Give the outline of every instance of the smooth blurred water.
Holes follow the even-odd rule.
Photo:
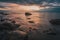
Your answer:
[[[48,20],[51,19],[60,19],[60,13],[56,12],[43,12],[41,13],[40,11],[40,14],[43,14],[45,19],[46,17]]]
[[[14,13],[12,13],[9,15],[10,17],[9,17],[8,20],[9,18],[12,18],[12,20],[15,20],[16,22],[18,22],[19,24],[22,24],[22,25],[27,23],[27,24],[32,24],[28,26],[26,25],[26,27],[32,26],[32,29],[34,27],[38,28],[37,26],[38,26],[38,23],[40,23],[39,26],[40,27],[39,29],[41,29],[41,30],[38,30],[39,32],[35,32],[33,31],[32,35],[34,37],[34,39],[38,40],[40,38],[41,39],[41,38],[44,40],[48,39],[50,36],[49,37],[46,35],[41,36],[41,34],[39,32],[43,31],[42,32],[50,28],[50,27],[53,29],[53,26],[56,30],[57,35],[54,36],[52,35],[51,38],[53,37],[53,39],[52,40],[57,40],[57,39],[60,39],[60,26],[51,25],[49,22],[52,19],[60,19],[60,12],[28,12],[31,13],[32,15],[28,16],[25,15],[25,12],[22,13],[20,14],[20,13],[18,14],[18,13],[15,14]],[[34,23],[30,23],[28,21],[33,21]],[[22,18],[18,20],[16,18],[18,17],[18,18]],[[5,16],[2,15],[5,19],[6,15]],[[17,12],[16,10],[15,12]],[[19,12],[21,12],[20,10]],[[30,18],[29,20],[28,18]],[[22,24],[22,22],[24,23]],[[45,39],[43,39],[44,37]],[[25,27],[25,26],[22,26]],[[41,33],[44,34],[44,33]],[[21,19],[23,19],[21,20]],[[35,24],[33,25],[33,24]],[[40,25],[40,24],[42,24]],[[13,9],[13,8],[12,8]],[[8,16],[7,16],[8,17]],[[20,23],[19,23],[20,22]],[[37,26],[36,26],[37,25]],[[47,37],[46,36],[47,36]],[[49,40],[50,40],[50,39]]]
[[[60,13],[56,12],[41,12],[43,13],[39,13],[44,15],[43,18],[46,18],[44,19],[48,20],[46,23],[47,25],[47,22],[49,22],[49,20],[54,19],[60,19]],[[57,25],[50,25],[50,26],[55,28],[56,29],[56,33],[57,35],[52,39],[50,40],[58,40],[56,39],[60,40],[60,26],[59,25],[55,26]]]

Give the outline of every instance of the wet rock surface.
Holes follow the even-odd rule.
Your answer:
[[[32,18],[28,18],[26,19],[30,19]]]
[[[27,21],[30,23],[34,23],[34,21]]]
[[[40,40],[42,38],[43,39],[43,37],[45,37],[46,38],[46,36],[49,36],[49,35],[55,35],[55,33],[54,32],[56,31],[52,28],[51,29],[53,29],[53,30],[49,30],[50,27],[45,25],[45,24],[43,25],[42,24],[39,24],[40,22],[39,19],[36,19],[37,17],[35,16],[36,14],[34,16],[33,13],[22,13],[22,14],[20,13],[20,14],[14,12],[11,12],[11,14],[8,13],[10,15],[2,14],[1,12],[0,15],[2,17],[0,18],[0,35],[2,35],[0,36],[0,40]],[[37,16],[40,14],[37,14]],[[31,15],[31,17],[29,17]],[[32,21],[30,19],[32,19]],[[31,22],[32,24],[30,24]],[[43,36],[46,35],[46,36]],[[1,14],[2,14],[2,15]],[[28,17],[27,16],[28,16]]]
[[[60,25],[60,19],[54,19],[50,20],[50,23],[54,25]]]
[[[26,36],[26,32],[24,32],[20,30],[17,29],[21,26],[19,24],[15,24],[15,22],[7,23],[9,22],[2,22],[4,23],[0,24],[0,40],[24,40],[25,36]],[[19,31],[16,31],[17,30]]]
[[[15,30],[21,25],[10,23],[5,22],[5,23],[0,24],[0,30]]]
[[[26,11],[25,15],[28,16],[33,15],[31,13],[27,12]]]
[[[24,40],[26,35],[26,32],[23,32],[24,31],[18,30],[19,27],[22,26],[20,24],[16,24],[16,21],[7,18],[6,16],[7,16],[7,14],[4,14],[4,12],[0,12],[0,14],[2,14],[2,15],[0,15],[2,17],[0,18],[0,40]],[[17,29],[18,31],[16,31]],[[5,16],[4,15],[5,15]],[[5,18],[4,17],[5,17]]]

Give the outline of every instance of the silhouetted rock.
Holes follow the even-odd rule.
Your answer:
[[[17,23],[14,21],[12,21],[12,23]]]
[[[0,14],[4,15],[8,15],[8,13],[2,12],[0,12]]]
[[[9,35],[8,37],[9,33],[7,31],[3,31],[1,32],[0,33],[0,40],[8,40],[8,39]]]
[[[57,34],[52,32],[50,33],[46,33],[49,35],[55,35]]]
[[[24,40],[28,40],[28,36],[27,34],[24,38]]]
[[[31,13],[27,12],[26,11],[25,16],[28,16],[33,15]]]
[[[19,34],[21,33],[15,32],[13,32],[9,34],[9,40],[23,40],[24,39],[24,35]]]
[[[49,21],[51,24],[56,25],[60,25],[60,19],[53,19]]]
[[[49,32],[49,30],[44,30],[43,33]]]
[[[19,30],[18,32],[16,31],[0,31],[0,40],[24,40],[25,39],[27,35],[26,34],[22,34]],[[24,32],[23,31],[23,33],[24,33]]]
[[[32,18],[28,18],[26,19],[30,19]]]
[[[30,23],[35,23],[32,21],[27,21]]]
[[[6,20],[1,19],[0,21],[2,22]]]
[[[56,35],[56,33],[55,29],[51,29],[51,28],[47,30],[42,31],[44,32],[42,33],[46,33],[48,35]]]
[[[12,23],[5,22],[1,24],[0,25],[0,31],[3,30],[15,30],[21,25]]]
[[[11,20],[6,18],[5,20],[5,18],[3,19],[2,17],[0,21],[2,22],[7,21],[11,21]]]

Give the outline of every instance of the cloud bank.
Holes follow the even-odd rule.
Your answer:
[[[0,10],[5,10],[12,11],[16,12],[15,11],[17,12],[24,11],[36,11],[40,10],[40,6],[38,5],[24,5],[13,3],[1,2],[0,3]]]
[[[44,2],[52,3],[57,2],[55,3],[60,3],[60,0],[0,0],[0,1],[7,2],[14,2],[25,3],[39,3],[37,4]]]

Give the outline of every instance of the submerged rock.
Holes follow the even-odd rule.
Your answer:
[[[33,15],[31,13],[27,12],[26,11],[25,16],[28,16]]]
[[[46,33],[49,35],[56,35],[56,33],[52,33],[54,32],[50,33]]]
[[[5,15],[10,15],[8,13],[2,12],[0,10],[0,14]]]
[[[30,23],[34,23],[34,21],[27,21]]]
[[[32,18],[28,18],[26,19],[30,19]]]
[[[60,25],[60,19],[53,19],[49,21],[51,24],[56,25]]]

